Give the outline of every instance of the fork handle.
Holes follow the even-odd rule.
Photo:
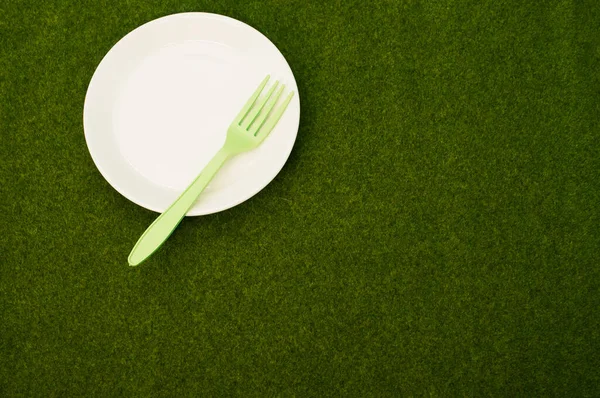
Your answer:
[[[223,147],[210,161],[195,179],[175,201],[149,226],[139,239],[132,250],[128,258],[129,265],[134,266],[139,264],[146,259],[164,243],[193,205],[198,197],[230,155]]]

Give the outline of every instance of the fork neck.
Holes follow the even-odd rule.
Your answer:
[[[212,162],[220,164],[224,163],[227,159],[235,154],[232,150],[225,145],[215,154],[211,161],[212,164]]]

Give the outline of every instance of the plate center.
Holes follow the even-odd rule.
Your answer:
[[[231,106],[231,99],[239,85],[234,76],[243,75],[235,70],[244,63],[232,49],[222,44],[208,41],[186,41],[168,45],[146,56],[133,71],[122,88],[113,111],[113,128],[121,153],[136,171],[155,184],[177,190],[183,190],[207,163],[224,142],[228,125],[236,112]]]

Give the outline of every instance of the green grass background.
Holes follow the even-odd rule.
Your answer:
[[[440,396],[600,396],[599,160],[600,156],[600,4],[596,1],[296,1],[30,1],[0,1],[0,223],[0,396],[85,397],[156,396]],[[287,57],[298,82],[302,105],[301,126],[291,158],[274,182],[247,203],[218,214],[186,220],[159,253],[138,268],[128,268],[126,258],[135,241],[156,215],[122,198],[100,175],[87,152],[82,126],[82,111],[87,85],[102,56],[126,33],[152,19],[183,11],[217,12],[242,20],[266,34]]]

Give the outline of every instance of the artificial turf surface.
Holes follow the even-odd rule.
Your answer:
[[[299,396],[600,396],[599,160],[600,156],[600,4],[596,1],[252,1],[5,1],[0,2],[0,223],[0,396]],[[82,128],[82,109],[87,86],[96,66],[110,47],[133,28],[158,17],[184,11],[216,12],[237,18],[259,29],[281,49],[296,75],[303,107],[297,143],[286,167],[264,191],[244,204],[218,214],[186,220],[162,249],[139,268],[128,267],[126,257],[138,237],[156,215],[129,202],[109,186],[98,172],[87,151]]]

